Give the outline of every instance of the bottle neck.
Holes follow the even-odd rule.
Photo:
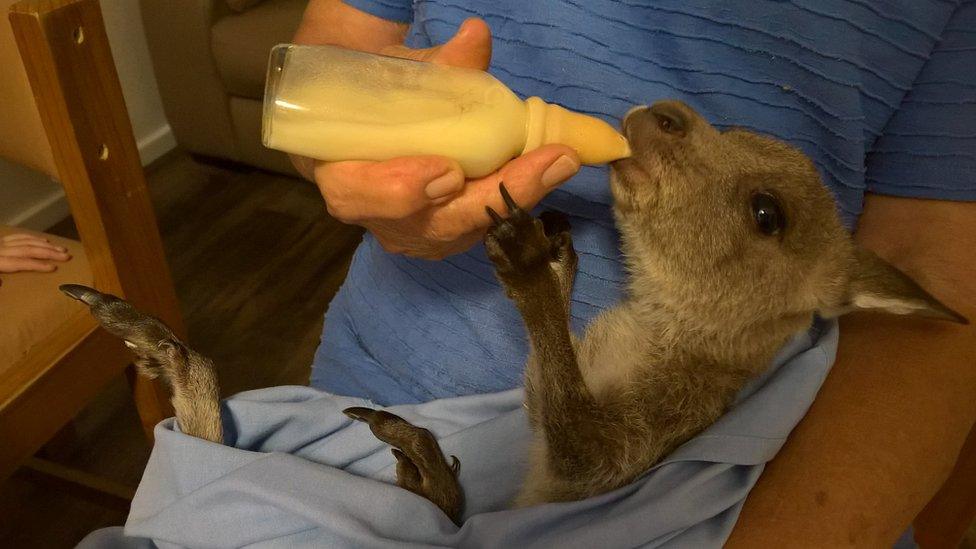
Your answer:
[[[547,126],[546,121],[548,112],[550,105],[538,97],[533,96],[526,99],[525,104],[527,108],[526,125],[526,140],[525,145],[520,155],[532,151],[546,143],[545,139]]]

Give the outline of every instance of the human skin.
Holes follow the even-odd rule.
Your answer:
[[[491,220],[483,212],[486,205],[504,207],[497,192],[498,184],[503,180],[516,199],[529,206],[535,205],[547,194],[578,171],[580,162],[577,152],[565,145],[546,145],[511,161],[490,176],[466,181],[457,161],[437,156],[409,157],[380,162],[351,161],[343,162],[324,162],[292,156],[294,164],[303,175],[317,184],[330,214],[338,220],[367,228],[387,252],[428,259],[438,259],[467,250],[480,241]],[[452,40],[441,46],[423,50],[410,49],[402,45],[408,26],[377,18],[348,6],[338,0],[312,0],[294,39],[295,44],[332,44],[365,51],[429,62],[485,70],[491,57],[490,31],[484,21],[473,19],[465,22]]]
[[[814,403],[775,459],[769,464],[747,500],[728,545],[732,547],[781,546],[837,547],[842,546],[891,546],[947,478],[976,416],[976,301],[976,204],[868,195],[856,236],[858,241],[918,280],[925,288],[972,321],[965,326],[907,318],[865,314],[851,314],[840,319],[841,339],[836,362]]]
[[[945,481],[976,415],[976,328],[882,315],[854,314],[841,319],[841,340],[836,362],[812,407],[750,493],[728,544],[734,547],[777,546],[835,547],[839,545],[890,546]],[[855,239],[919,281],[931,293],[967,317],[976,320],[976,204],[868,195]],[[307,43],[330,43],[372,52],[402,53],[407,26],[371,16],[335,0],[311,0],[295,40]],[[447,48],[412,53],[419,58],[438,61],[441,55],[459,65],[473,58],[487,64],[483,42],[469,37]],[[437,251],[462,251],[479,237],[458,239]],[[497,191],[475,197],[496,209]],[[330,169],[315,169],[316,180]],[[471,33],[488,32],[479,25]]]
[[[28,234],[11,234],[0,239],[0,273],[12,273],[25,271],[44,272],[51,272],[57,269],[56,263],[67,261],[71,258],[66,248],[52,244],[48,239]]]

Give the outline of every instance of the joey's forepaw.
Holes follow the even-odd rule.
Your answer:
[[[435,437],[426,429],[415,426],[402,418],[389,412],[362,407],[346,408],[343,413],[352,419],[366,423],[377,438],[393,447],[392,452],[397,461],[396,472],[398,485],[427,499],[439,507],[454,523],[459,524],[463,506],[463,496],[457,476],[461,462],[453,455],[450,464],[445,458]]]
[[[493,263],[499,276],[506,282],[514,283],[519,278],[532,275],[540,271],[544,272],[552,258],[551,247],[540,220],[534,218],[515,203],[503,183],[498,187],[508,210],[508,217],[504,217],[486,205],[486,210],[494,222],[485,235],[485,243],[487,254]]]

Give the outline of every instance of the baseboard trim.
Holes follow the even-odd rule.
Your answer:
[[[37,231],[44,231],[68,216],[70,212],[63,190],[58,189],[46,197],[36,202],[10,220],[9,225]]]
[[[168,124],[164,124],[141,139],[137,140],[137,145],[142,165],[145,166],[158,159],[176,147],[177,143],[171,128]]]
[[[6,221],[7,224],[31,230],[44,231],[71,214],[63,190],[58,189],[24,209],[12,218]],[[142,165],[146,166],[176,148],[177,143],[169,125],[164,124],[143,138],[136,141]]]

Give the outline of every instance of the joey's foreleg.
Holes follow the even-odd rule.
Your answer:
[[[541,213],[539,218],[542,223],[544,233],[550,242],[550,266],[557,277],[562,297],[562,302],[568,318],[570,314],[571,299],[578,263],[578,257],[573,246],[568,218],[564,213],[548,210]]]
[[[453,455],[450,464],[445,458],[436,439],[427,429],[415,426],[398,416],[389,412],[361,407],[352,407],[342,411],[350,418],[367,423],[375,436],[393,447],[393,454],[397,461],[396,473],[398,485],[431,501],[459,526],[463,507],[463,493],[457,477],[460,465],[458,459]]]
[[[65,294],[88,305],[94,318],[110,333],[122,339],[137,357],[135,364],[139,373],[150,378],[163,377],[170,385],[175,413],[181,429],[186,434],[222,444],[222,427],[219,404],[219,389],[212,361],[189,348],[161,321],[136,309],[129,303],[115,296],[102,293],[87,286],[68,284],[59,287]]]
[[[509,210],[509,216],[504,218],[489,208],[488,212],[494,221],[485,238],[486,250],[496,269],[496,274],[523,317],[530,341],[532,356],[528,363],[526,390],[530,416],[534,425],[544,430],[552,466],[555,472],[566,478],[587,474],[594,466],[590,457],[603,453],[599,449],[603,446],[602,411],[589,393],[579,368],[569,325],[568,292],[571,288],[572,274],[565,271],[569,267],[575,273],[576,259],[568,229],[546,232],[543,221],[535,219],[515,204],[503,185],[500,189]]]

